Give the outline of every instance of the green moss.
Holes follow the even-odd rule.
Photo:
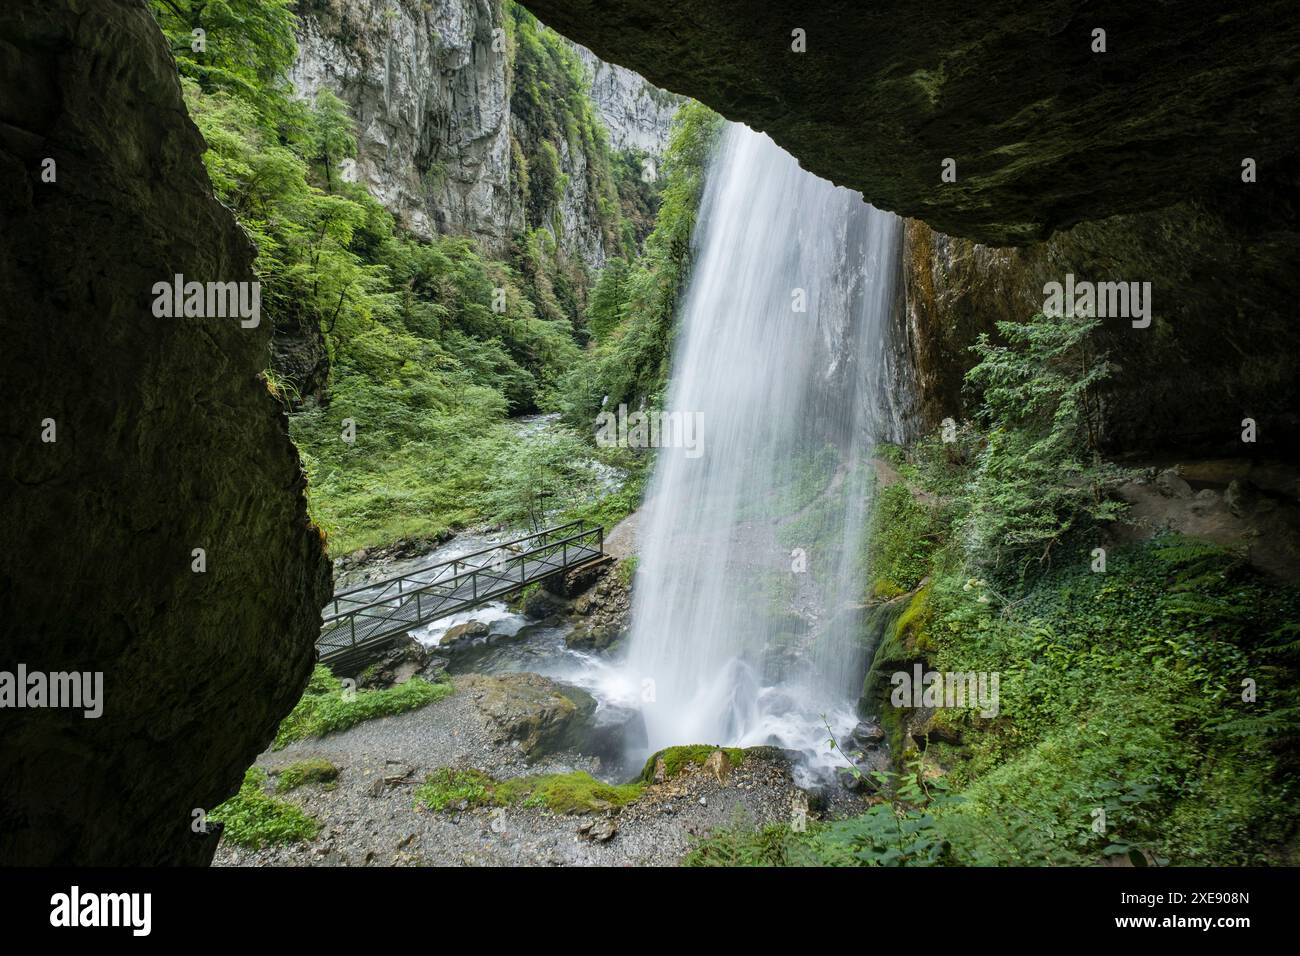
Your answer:
[[[919,589],[907,602],[904,609],[893,624],[893,643],[910,656],[923,656],[932,650],[932,646],[929,630],[932,618],[929,586]]]
[[[886,578],[877,578],[872,583],[869,593],[869,599],[878,600],[891,600],[906,593],[900,585]]]
[[[938,544],[940,531],[935,511],[916,499],[908,485],[900,482],[877,489],[872,504],[871,520],[867,548],[867,564],[874,579],[869,598],[887,599],[912,590],[930,572],[930,559]]]
[[[629,587],[633,582],[638,563],[638,556],[633,555],[623,559],[618,563],[617,570],[618,581],[625,587]]]
[[[656,762],[661,759],[664,761],[667,779],[678,775],[688,765],[703,765],[714,751],[722,750],[733,768],[742,765],[745,754],[743,748],[725,748],[714,745],[684,745],[667,748],[657,752],[648,759],[637,779],[643,783],[648,783],[654,780]]]
[[[499,781],[476,769],[442,768],[431,773],[415,793],[417,804],[439,811],[465,803],[472,807],[518,805],[544,807],[558,813],[571,814],[589,813],[626,805],[639,797],[643,787],[642,783],[607,784],[582,771],[560,774],[517,777]]]
[[[867,710],[874,713],[898,710],[888,705],[889,673],[909,665],[918,659],[924,658],[932,646],[929,631],[932,615],[930,600],[930,588],[926,587],[906,599],[872,608],[867,625],[869,639],[875,643],[871,663],[863,685],[863,698]]]
[[[257,848],[270,844],[296,842],[314,838],[318,829],[317,821],[294,804],[271,797],[264,791],[268,776],[262,768],[252,767],[247,771],[239,792],[234,796],[211,811],[208,820],[224,824],[223,838],[241,846]]]
[[[593,812],[626,805],[639,797],[643,788],[639,782],[619,785],[603,783],[581,770],[573,773],[513,778],[498,784],[496,791],[498,800],[505,804],[522,803],[532,806],[544,806],[557,813],[574,814]]]
[[[490,776],[476,769],[439,768],[429,775],[421,786],[416,789],[415,796],[417,803],[435,811],[439,811],[467,802],[471,807],[491,803],[495,782]]]
[[[430,683],[417,676],[393,688],[381,690],[361,690],[351,694],[345,694],[340,683],[324,665],[318,665],[303,697],[279,727],[273,747],[278,750],[293,741],[340,731],[364,721],[420,708],[451,694],[455,688],[449,683]]]
[[[306,783],[317,783],[332,784],[339,775],[339,768],[331,762],[322,758],[314,758],[293,763],[282,769],[277,776],[276,791],[281,793],[290,791]]]

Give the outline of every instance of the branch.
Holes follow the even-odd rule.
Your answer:
[[[160,0],[163,4],[167,6],[182,23],[188,25],[189,22],[186,16],[172,0]]]

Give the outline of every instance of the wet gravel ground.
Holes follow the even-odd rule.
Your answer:
[[[561,753],[529,765],[511,744],[493,745],[490,727],[460,683],[456,693],[417,711],[363,723],[347,731],[316,740],[301,741],[261,756],[256,763],[272,774],[291,763],[316,756],[331,760],[341,771],[333,788],[309,783],[281,797],[302,806],[321,823],[314,841],[250,850],[222,842],[213,865],[675,865],[687,853],[693,841],[719,827],[745,822],[757,826],[788,820],[805,801],[784,760],[748,758],[720,782],[710,770],[695,767],[666,782],[648,787],[639,800],[616,811],[583,815],[558,815],[544,808],[522,806],[435,812],[416,807],[413,792],[431,770],[445,766],[475,767],[497,777],[582,770],[600,774],[598,759]],[[836,810],[847,810],[840,797]]]

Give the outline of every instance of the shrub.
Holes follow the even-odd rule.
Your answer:
[[[280,724],[273,747],[278,750],[293,741],[340,731],[364,721],[420,708],[451,694],[453,690],[451,683],[431,683],[415,676],[403,684],[385,690],[361,690],[345,695],[340,683],[324,665],[318,665],[303,696],[293,710]]]
[[[224,824],[223,838],[239,845],[255,849],[270,844],[304,841],[314,838],[319,826],[312,817],[293,804],[270,796],[265,792],[266,772],[260,768],[252,767],[247,771],[238,793],[211,811],[208,819]]]
[[[984,564],[1022,574],[1030,563],[1047,564],[1054,548],[1073,530],[1116,519],[1123,511],[1122,503],[1108,498],[1107,491],[1123,474],[1119,469],[1101,460],[1099,449],[1101,418],[1099,387],[1111,371],[1105,355],[1095,353],[1090,338],[1100,322],[1090,317],[1039,315],[1026,323],[998,322],[998,330],[1009,344],[995,346],[984,333],[972,348],[981,359],[967,374],[967,382],[981,389],[984,404],[980,416],[989,429],[972,481],[968,547],[975,559]]]

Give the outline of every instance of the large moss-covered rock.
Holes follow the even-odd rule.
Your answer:
[[[1233,7],[1207,0],[1147,4],[1108,0],[1081,7],[1075,0],[997,0],[980,4],[951,0],[824,4],[802,9],[781,0],[524,0],[542,20],[611,61],[632,68],[660,86],[704,101],[729,117],[766,132],[817,175],[859,190],[879,207],[924,220],[942,231],[998,245],[1029,243],[1082,220],[1164,206],[1192,195],[1238,184],[1242,157],[1256,159],[1263,181],[1294,183],[1300,115],[1294,107],[1300,52],[1300,20],[1288,0]],[[956,182],[940,181],[943,159],[956,159]],[[1106,53],[1093,53],[1094,29],[1106,30]],[[804,31],[805,52],[795,52],[795,30]]]
[[[200,157],[205,145],[186,114],[171,56],[145,5],[137,0],[7,0],[0,9],[0,375],[5,384],[4,424],[0,431],[0,618],[6,623],[1,669],[103,672],[103,714],[96,720],[67,709],[6,710],[0,746],[0,861],[10,864],[159,864],[208,861],[216,836],[193,833],[194,810],[211,809],[232,794],[308,681],[329,574],[318,532],[307,521],[300,465],[280,407],[258,375],[269,362],[267,323],[244,329],[236,319],[155,318],[151,287],[178,274],[201,281],[251,281],[252,245],[214,196]],[[205,551],[205,572],[191,569],[199,548]],[[42,177],[47,158],[55,162],[53,182]]]

